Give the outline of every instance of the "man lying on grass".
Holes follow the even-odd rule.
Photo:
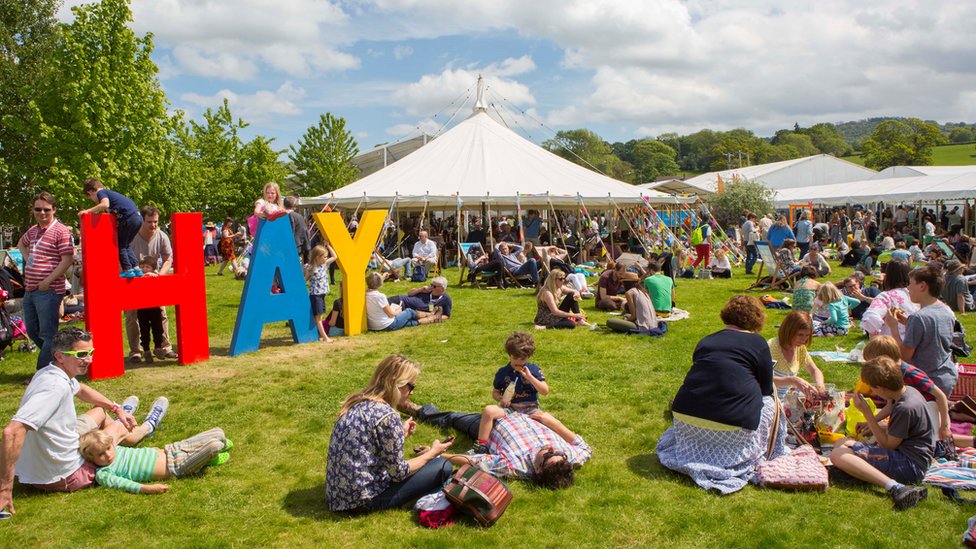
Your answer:
[[[531,480],[543,487],[557,489],[570,487],[574,480],[574,469],[583,465],[592,455],[592,450],[581,437],[564,426],[557,431],[549,428],[521,413],[513,412],[497,419],[488,438],[487,453],[479,454],[445,454],[441,455],[456,465],[473,464],[497,476]],[[408,400],[399,407],[401,411],[415,417],[418,421],[444,428],[451,427],[467,435],[473,440],[477,440],[482,414],[451,412],[442,412],[433,404],[427,404],[422,407]]]

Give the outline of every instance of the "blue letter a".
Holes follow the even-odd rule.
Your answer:
[[[317,342],[319,335],[312,316],[309,296],[306,286],[289,219],[285,217],[272,221],[260,220],[254,243],[229,352],[231,356],[258,350],[263,324],[289,320],[293,339],[297,343]],[[276,273],[280,273],[282,293],[272,294],[271,289]]]

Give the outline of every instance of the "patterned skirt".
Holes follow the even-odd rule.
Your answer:
[[[706,490],[713,489],[725,495],[742,489],[748,482],[757,482],[755,472],[758,465],[765,461],[769,435],[776,409],[774,397],[763,397],[762,416],[757,430],[741,429],[729,431],[719,431],[693,426],[676,418],[673,425],[663,433],[656,447],[657,457],[664,467],[689,476],[698,485]],[[785,443],[785,429],[779,428],[771,458],[787,454]],[[780,427],[785,427],[785,417],[781,417]]]

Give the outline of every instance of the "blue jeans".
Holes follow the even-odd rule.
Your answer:
[[[118,219],[118,240],[120,265],[123,272],[139,266],[139,261],[132,250],[129,247],[132,241],[142,226],[143,221],[140,213],[136,213],[123,218]]]
[[[756,245],[747,245],[746,250],[747,254],[745,264],[745,274],[752,274],[752,270],[758,259],[758,250]]]
[[[61,294],[49,289],[50,290],[35,290],[26,292],[23,301],[23,316],[28,336],[40,348],[36,366],[38,370],[46,366],[52,362],[52,344],[59,327],[59,309],[62,298]]]
[[[517,278],[522,275],[526,275],[530,276],[534,284],[538,284],[539,279],[538,270],[538,265],[536,259],[530,258],[518,268],[512,272],[512,275]]]
[[[796,242],[799,249],[800,257],[802,258],[806,256],[809,250],[810,246],[810,242],[809,241],[805,242]]]
[[[421,497],[438,491],[452,474],[453,466],[447,459],[438,457],[433,459],[412,475],[403,481],[391,484],[388,488],[368,501],[365,506],[367,510],[372,511],[386,510],[400,507]]]
[[[383,331],[394,331],[409,326],[416,326],[420,323],[417,322],[417,311],[412,309],[406,309],[395,316],[393,323],[386,327]]]

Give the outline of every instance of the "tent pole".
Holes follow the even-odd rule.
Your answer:
[[[489,249],[493,250],[495,246],[493,235],[493,228],[491,219],[490,198],[490,193],[486,193],[486,197],[482,205],[486,208],[487,213],[486,222],[486,228],[488,232],[489,244]]]

